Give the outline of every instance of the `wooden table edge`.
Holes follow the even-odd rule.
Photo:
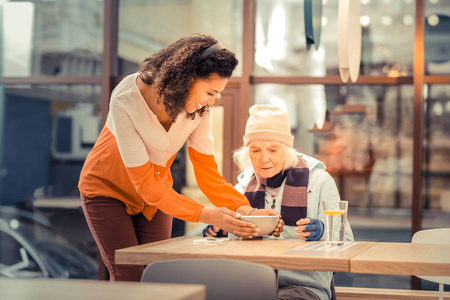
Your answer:
[[[350,273],[369,274],[382,274],[399,275],[432,276],[450,276],[450,268],[441,271],[442,262],[427,262],[427,264],[432,266],[423,267],[423,262],[407,261],[393,261],[371,260],[366,260],[363,256],[368,253],[364,253],[373,247],[369,247],[364,251],[350,258]],[[416,272],[406,270],[405,265],[407,264],[412,268],[425,270],[425,273],[419,274]],[[404,242],[405,243],[386,242],[382,244],[398,244],[413,245],[415,244]],[[371,268],[371,272],[366,272],[367,268]],[[385,265],[385,268],[379,267]]]

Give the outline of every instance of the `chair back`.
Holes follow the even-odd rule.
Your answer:
[[[206,300],[252,299],[267,300],[273,300],[277,299],[277,280],[275,270],[268,266],[260,264],[248,262],[224,259],[183,259],[179,260],[173,260],[159,261],[149,264],[144,270],[141,280],[143,282],[175,283],[196,284],[202,284],[206,286]]]
[[[432,229],[422,230],[415,233],[412,238],[412,243],[417,243],[440,244],[450,244],[450,228],[441,228],[437,229]],[[434,282],[439,283],[439,299],[442,299],[443,287],[444,284],[450,284],[450,276],[431,276],[415,275],[422,279]]]

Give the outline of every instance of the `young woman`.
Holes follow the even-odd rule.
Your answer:
[[[221,177],[217,170],[213,154],[212,122],[209,108],[226,85],[238,62],[233,53],[220,47],[212,36],[195,35],[180,39],[143,61],[138,72],[125,77],[112,92],[107,121],[94,147],[87,157],[80,176],[79,185],[83,209],[87,222],[99,248],[103,260],[109,271],[111,281],[139,281],[143,270],[143,266],[114,264],[114,253],[116,249],[147,243],[169,238],[171,233],[172,216],[186,221],[212,224],[240,236],[251,237],[257,235],[258,229],[253,224],[239,220],[240,215],[253,212],[248,200]],[[189,144],[188,153],[193,164],[197,182],[202,191],[217,208],[207,209],[192,199],[173,191],[170,167],[177,153],[187,140]],[[262,214],[277,214],[269,210]]]

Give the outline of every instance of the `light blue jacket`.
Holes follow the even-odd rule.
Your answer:
[[[306,163],[310,171],[309,175],[308,192],[307,218],[319,218],[325,224],[326,221],[323,212],[321,201],[328,200],[340,201],[339,193],[334,180],[329,173],[325,171],[326,165],[318,160],[301,153],[297,153]],[[310,289],[322,299],[330,299],[331,295],[330,287],[332,276],[331,272],[282,270],[278,270],[278,282],[280,287],[288,285],[298,285]],[[243,194],[246,187],[254,172],[252,167],[245,169],[242,173],[238,175],[238,184],[234,187]],[[301,239],[296,236],[295,226],[285,226],[280,238],[289,239]],[[276,197],[275,210],[280,214],[281,202],[285,182],[283,182]],[[347,221],[345,233],[345,240],[350,242],[354,240],[352,231]],[[266,192],[266,204],[265,208],[271,208],[273,200],[272,196]]]

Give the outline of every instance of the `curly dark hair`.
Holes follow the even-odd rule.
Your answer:
[[[182,38],[160,50],[153,55],[145,59],[139,66],[140,78],[147,84],[154,85],[158,92],[158,101],[162,96],[165,109],[174,122],[178,114],[185,109],[186,103],[193,80],[204,79],[208,79],[213,75],[217,75],[221,78],[229,78],[237,65],[238,61],[232,52],[223,48],[202,59],[201,56],[204,51],[211,46],[217,43],[217,40],[210,36],[199,34],[195,34],[191,36]],[[194,118],[197,112],[201,117],[205,111],[210,109],[206,106],[196,112],[188,115]]]

